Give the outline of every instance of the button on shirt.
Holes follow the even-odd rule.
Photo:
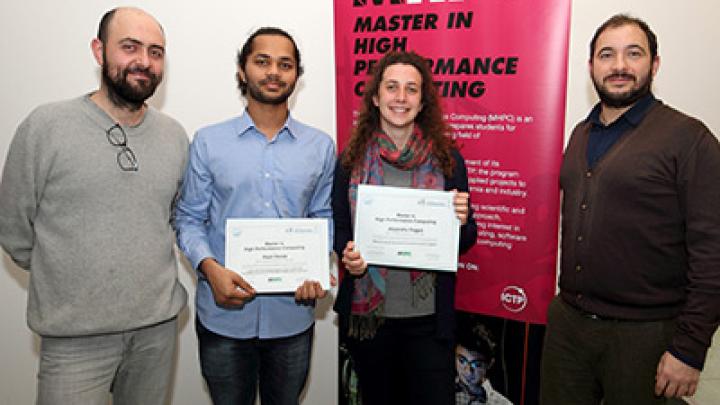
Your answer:
[[[196,270],[203,259],[213,258],[223,265],[225,254],[225,224],[227,218],[327,218],[329,227],[329,246],[332,246],[333,232],[330,198],[335,160],[335,149],[333,141],[327,134],[298,122],[289,116],[283,128],[270,141],[258,130],[246,111],[242,116],[199,130],[190,147],[190,157],[176,211],[176,226],[178,234],[178,245]],[[197,315],[204,326],[215,333],[232,338],[272,338],[289,336],[302,332],[311,326],[314,319],[312,306],[295,303],[294,294],[259,295],[240,308],[226,308],[217,306],[207,279],[199,270],[196,301]]]

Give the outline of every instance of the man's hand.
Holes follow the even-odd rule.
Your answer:
[[[458,192],[457,189],[453,189],[454,195],[453,203],[455,210],[456,215],[460,221],[461,225],[465,225],[467,223],[469,210],[468,206],[469,202],[469,194],[466,192]]]
[[[352,275],[356,276],[360,276],[364,274],[367,269],[367,264],[364,260],[359,252],[354,251],[354,241],[348,241],[344,250],[343,251],[343,255],[341,260],[344,266],[348,271]]]
[[[202,261],[200,265],[200,269],[205,275],[211,287],[214,298],[216,302],[219,306],[230,307],[238,307],[244,305],[245,302],[253,298],[256,293],[254,289],[238,274],[222,266],[215,260],[211,258],[207,258]]]
[[[327,294],[327,291],[322,289],[320,282],[314,281],[306,280],[303,284],[296,289],[295,296],[296,301],[307,301],[324,298]],[[331,273],[330,278],[330,286],[333,287],[337,285],[336,279]]]
[[[687,365],[666,351],[661,358],[657,370],[655,392],[656,396],[675,397],[690,396],[694,395],[699,381],[700,371],[692,367]]]
[[[327,292],[323,289],[320,283],[316,281],[307,280],[296,289],[295,296],[296,301],[308,301],[317,299],[325,297]]]

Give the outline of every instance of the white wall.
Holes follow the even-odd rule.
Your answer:
[[[138,0],[136,4],[155,15],[165,27],[168,43],[167,69],[164,84],[151,103],[181,121],[190,134],[201,126],[238,114],[242,110],[241,98],[235,89],[234,72],[234,51],[254,29],[266,25],[278,25],[294,34],[301,50],[306,70],[293,100],[292,111],[295,116],[334,135],[334,57],[332,43],[332,0],[195,1],[175,0]],[[73,97],[97,88],[98,71],[91,56],[89,44],[95,33],[100,16],[118,3],[102,0],[88,1],[6,0],[0,3],[0,98],[0,164],[4,163],[10,141],[18,123],[38,104]],[[596,99],[587,74],[588,42],[595,28],[610,15],[620,11],[629,11],[646,19],[658,35],[662,61],[655,88],[657,96],[679,109],[702,119],[716,135],[720,133],[720,115],[714,93],[720,90],[720,79],[715,68],[720,65],[720,52],[716,51],[720,38],[720,10],[713,0],[697,0],[682,2],[675,0],[574,0],[571,34],[566,132],[589,111]],[[2,330],[0,349],[0,405],[28,404],[34,402],[37,361],[37,340],[25,325],[25,307],[28,277],[5,256],[0,261],[0,323]],[[303,404],[333,404],[337,395],[335,373],[336,353],[333,317],[327,300],[322,303],[316,332],[315,349],[309,386]],[[179,360],[174,389],[174,404],[210,404],[198,369],[196,342],[189,312],[184,312],[180,343]],[[190,291],[194,290],[193,276],[185,265],[181,270],[181,280]],[[536,45],[543,46],[541,37]]]
[[[614,13],[626,12],[644,19],[658,36],[660,67],[654,83],[654,92],[657,97],[679,110],[701,119],[716,136],[720,136],[720,115],[718,111],[720,104],[715,94],[720,90],[720,75],[717,71],[720,61],[720,53],[717,45],[720,41],[720,9],[716,1],[710,0],[605,0],[601,1],[573,0],[569,57],[569,67],[566,118],[566,137],[578,121],[584,119],[597,101],[588,72],[589,42],[597,27]]]

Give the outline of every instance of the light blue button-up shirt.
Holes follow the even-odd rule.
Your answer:
[[[213,258],[223,265],[225,254],[225,224],[227,218],[328,218],[330,245],[332,246],[333,230],[330,200],[333,173],[336,159],[334,142],[326,133],[305,125],[289,116],[283,128],[269,141],[257,128],[246,111],[242,116],[201,129],[196,134],[190,148],[190,155],[176,211],[176,224],[179,246],[196,270],[203,258]],[[197,315],[204,326],[215,333],[232,338],[273,338],[295,335],[309,328],[314,321],[313,307],[296,303],[293,294],[271,295],[259,295],[240,308],[230,309],[216,305],[209,283],[199,270],[196,300]]]

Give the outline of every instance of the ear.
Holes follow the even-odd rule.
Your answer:
[[[91,41],[91,49],[94,57],[99,66],[103,66],[103,54],[104,46],[102,42],[97,38],[96,38]]]
[[[379,107],[379,101],[377,95],[376,95],[372,97],[373,104],[377,107]]]
[[[653,61],[652,66],[651,73],[652,71],[652,77],[654,78],[659,68],[660,64],[660,56],[658,55],[657,54]]]
[[[247,83],[245,73],[238,65],[237,72],[237,78],[241,81],[245,83]]]

